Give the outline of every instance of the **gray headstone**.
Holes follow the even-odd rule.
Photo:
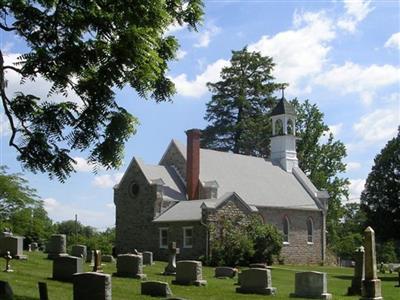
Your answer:
[[[142,253],[143,259],[143,264],[146,265],[152,265],[154,264],[153,259],[153,253],[149,251],[145,251]]]
[[[63,281],[72,281],[73,277],[71,276],[75,273],[79,273],[83,272],[83,263],[82,258],[80,258],[72,256],[61,256],[63,257],[58,257],[53,260],[53,279]]]
[[[115,261],[114,257],[112,255],[104,254],[101,259],[102,259],[102,262],[110,263],[114,263]]]
[[[308,272],[299,272],[295,273],[295,291],[294,296],[298,297],[309,298],[332,299],[332,295],[327,292],[327,277],[326,273],[320,272],[315,272],[312,271]]]
[[[8,282],[4,281],[0,281],[0,299],[3,300],[13,300],[14,298],[12,289]]]
[[[164,270],[164,275],[175,275],[176,273],[176,255],[179,254],[180,250],[180,249],[176,247],[176,242],[171,242],[168,247],[169,256],[168,259],[168,263]]]
[[[169,283],[157,281],[144,281],[146,282],[141,282],[141,294],[144,295],[149,295],[155,297],[167,297],[172,295],[172,292],[168,284]]]
[[[24,237],[18,236],[6,236],[0,239],[0,255],[2,256],[6,255],[8,251],[10,252],[11,256],[15,259],[24,259],[28,258],[23,254],[23,241]]]
[[[355,252],[354,254],[355,262],[354,274],[351,285],[348,289],[348,295],[361,295],[361,292],[362,282],[364,279],[364,247],[359,247]]]
[[[143,279],[147,277],[146,276],[143,272],[143,259],[141,255],[131,254],[120,254],[117,258],[117,271],[115,275],[117,276],[124,277],[130,277],[139,279]]]
[[[234,278],[237,273],[237,269],[236,268],[228,267],[216,267],[215,270],[215,277],[218,278]]]
[[[364,236],[365,246],[364,244],[365,252],[365,278],[362,283],[362,295],[361,300],[367,300],[371,299],[378,300],[383,299],[381,293],[381,281],[377,277],[377,271],[375,249],[375,235],[374,231],[371,227],[367,227],[364,232]]]
[[[64,234],[53,234],[48,242],[47,247],[48,259],[53,259],[62,256],[67,256],[66,249],[66,235]]]
[[[199,261],[184,260],[177,263],[176,272],[176,278],[172,282],[173,284],[188,285],[194,285],[199,286],[207,284],[207,281],[202,279],[202,263]]]
[[[33,242],[32,244],[31,242],[31,250],[34,251],[38,251],[39,247],[38,248],[38,243],[37,242]]]
[[[84,245],[73,245],[71,251],[71,255],[77,257],[79,257],[83,259],[83,261],[86,261],[87,255],[87,247]]]
[[[272,287],[271,270],[263,268],[254,268],[246,270],[241,272],[240,279],[240,287],[236,288],[236,292],[241,293],[251,293],[267,295],[275,295],[276,291],[276,288]]]
[[[109,274],[93,272],[88,272],[84,273],[73,274],[73,300],[112,300],[111,277]]]

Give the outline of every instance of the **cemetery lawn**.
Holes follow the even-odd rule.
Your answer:
[[[333,294],[333,299],[358,300],[358,296],[349,297],[345,295],[353,273],[353,269],[348,268],[310,266],[274,266],[272,270],[272,286],[277,288],[277,293],[275,297],[246,294],[239,294],[235,292],[237,279],[214,279],[214,269],[210,267],[203,267],[203,279],[207,280],[208,285],[203,287],[171,285],[172,276],[165,276],[161,275],[166,263],[157,261],[155,265],[143,267],[148,280],[156,280],[165,281],[169,283],[174,296],[189,299],[219,300],[224,299],[290,299],[289,294],[294,291],[294,273],[297,271],[314,270],[328,273],[328,292]],[[72,284],[60,282],[50,279],[52,275],[52,261],[46,259],[46,255],[40,252],[29,252],[27,261],[12,260],[11,265],[14,272],[10,273],[0,272],[0,280],[7,281],[11,284],[16,300],[35,300],[40,299],[37,284],[41,280],[47,282],[50,300],[72,300]],[[124,278],[112,277],[112,300],[137,299],[158,299],[152,297],[140,295],[140,280]],[[382,292],[385,300],[400,300],[400,288],[394,288],[398,284],[397,273],[391,274],[379,274],[382,284]],[[103,266],[104,273],[112,274],[116,271],[115,264],[108,263]],[[3,271],[5,262],[2,258],[0,267]],[[91,272],[89,264],[85,264],[85,270]]]

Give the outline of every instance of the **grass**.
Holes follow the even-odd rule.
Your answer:
[[[45,254],[38,252],[26,253],[29,257],[27,261],[21,261],[13,260],[11,263],[14,273],[0,272],[0,280],[8,281],[12,287],[16,300],[38,300],[39,296],[37,282],[44,281],[48,284],[49,299],[54,300],[72,300],[72,284],[60,282],[50,279],[52,275],[52,261],[46,259]],[[243,294],[245,295],[235,293],[237,279],[215,279],[213,268],[203,267],[203,278],[208,281],[208,285],[204,287],[180,286],[170,284],[174,277],[160,275],[165,266],[165,262],[157,262],[152,266],[147,266],[143,269],[149,280],[157,280],[169,282],[174,296],[189,299],[219,300],[224,299],[265,299],[272,296],[266,296]],[[275,266],[272,271],[272,285],[277,288],[277,295],[272,299],[289,299],[289,294],[294,291],[294,273],[297,271],[314,270],[328,273],[328,292],[333,294],[333,299],[358,300],[358,296],[350,297],[345,295],[353,273],[353,269],[348,268],[310,266],[288,266]],[[140,280],[112,277],[112,300],[139,299],[153,299],[155,298],[140,295]],[[385,300],[400,300],[400,288],[393,287],[398,283],[397,274],[379,274],[382,281],[382,292]],[[103,268],[104,272],[110,274],[116,271],[115,264],[108,263]],[[85,270],[90,271],[89,264],[85,264]],[[2,259],[1,268],[5,265]]]

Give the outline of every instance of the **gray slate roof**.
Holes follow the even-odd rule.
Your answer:
[[[294,107],[284,98],[282,98],[273,109],[271,113],[272,116],[276,115],[287,114],[294,115],[296,114],[295,111]]]

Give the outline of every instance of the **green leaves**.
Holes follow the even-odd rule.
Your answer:
[[[158,102],[170,100],[175,91],[173,83],[166,76],[169,61],[173,59],[178,48],[178,41],[172,36],[164,36],[168,26],[176,23],[185,24],[190,28],[195,30],[203,15],[203,4],[201,0],[156,0],[122,1],[109,0],[101,1],[71,0],[69,1],[3,1],[0,22],[6,25],[8,20],[12,20],[12,27],[3,29],[13,31],[26,42],[30,52],[22,54],[16,66],[22,77],[22,82],[34,80],[40,76],[53,84],[46,99],[39,99],[37,95],[24,95],[20,93],[13,98],[7,96],[4,82],[0,82],[1,95],[7,116],[16,125],[11,127],[13,133],[9,143],[20,152],[19,159],[25,167],[33,171],[48,172],[50,176],[64,181],[73,170],[72,160],[69,155],[70,150],[91,150],[90,159],[93,163],[106,166],[107,168],[119,166],[121,162],[124,142],[136,131],[138,120],[117,106],[115,99],[115,88],[121,89],[127,85],[131,86],[142,98],[151,98]],[[75,97],[75,103],[83,103],[80,107],[70,102],[59,103],[53,99],[58,94]],[[3,65],[0,65],[0,72],[4,73]]]

